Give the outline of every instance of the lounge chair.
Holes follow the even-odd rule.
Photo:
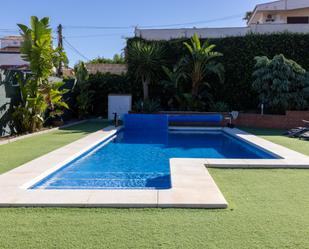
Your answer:
[[[302,133],[299,137],[299,139],[309,140],[309,131]]]
[[[301,137],[299,136],[306,132],[309,132],[309,121],[305,120],[302,121],[306,124],[304,127],[299,127],[291,129],[283,134],[284,135],[288,136],[289,137]]]

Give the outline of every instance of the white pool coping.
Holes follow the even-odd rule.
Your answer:
[[[277,159],[215,159],[205,158],[207,167],[220,168],[282,168],[305,168],[303,169],[309,168],[309,157],[280,145],[271,142],[262,138],[246,132],[242,130],[235,128],[234,129],[228,128],[217,128],[183,127],[174,127],[170,130],[213,130],[222,130],[226,133],[230,135],[246,142],[253,146],[272,154],[281,157]],[[293,143],[294,138],[291,138],[291,143]]]
[[[225,159],[190,159],[184,158],[170,159],[170,168],[171,172],[172,188],[167,190],[62,190],[28,189],[34,184],[62,167],[73,159],[114,135],[118,130],[112,127],[98,131],[72,143],[27,163],[4,174],[0,175],[0,207],[25,207],[34,206],[43,207],[47,206],[52,207],[157,207],[167,208],[169,207],[176,208],[227,208],[228,204],[221,192],[209,173],[206,167],[243,168],[309,168],[309,157],[272,143],[237,129],[224,128],[224,131],[233,136],[236,136],[251,143],[269,150],[282,157],[282,159],[259,160]],[[185,129],[197,129],[191,127]]]

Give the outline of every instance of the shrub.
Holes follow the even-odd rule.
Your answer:
[[[220,101],[213,103],[210,105],[210,111],[215,112],[227,112],[229,111],[229,107],[227,103]]]
[[[118,55],[120,54],[115,54],[112,59],[101,57],[96,57],[96,58],[89,61],[88,63],[93,64],[125,64],[125,60],[122,54]]]
[[[253,85],[254,90],[258,93],[259,99],[265,106],[273,112],[283,112],[286,110],[301,110],[307,107],[306,90],[309,86],[309,76],[305,69],[304,69],[294,61],[287,59],[282,55],[276,55],[272,60],[265,56],[255,58],[256,62],[255,69],[253,73],[254,80]]]
[[[105,74],[99,73],[93,75],[89,75],[89,77],[87,80],[83,81],[82,85],[76,84],[74,91],[76,106],[73,108],[81,111],[82,107],[82,113],[88,116],[106,116],[108,107],[108,94],[129,94],[133,93],[138,94],[140,89],[136,89],[134,85],[131,84],[131,81],[126,74],[120,75],[115,75],[108,73]]]
[[[137,112],[152,113],[158,112],[160,109],[160,102],[158,100],[154,100],[148,99],[144,101],[140,100],[135,103],[133,107],[133,111]]]
[[[12,114],[12,119],[14,123],[14,127],[17,134],[21,134],[31,130],[33,125],[33,121],[31,120],[32,116],[28,108],[26,108],[22,106],[18,106],[14,108],[14,112]],[[43,122],[39,122],[36,124],[36,127],[40,127],[42,123]]]

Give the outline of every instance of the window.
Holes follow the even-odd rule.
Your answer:
[[[287,17],[287,23],[290,24],[308,24],[309,22],[309,17],[307,16],[301,16],[297,17]]]

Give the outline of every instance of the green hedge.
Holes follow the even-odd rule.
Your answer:
[[[286,57],[295,61],[306,69],[309,70],[309,34],[280,33],[280,34],[263,35],[251,34],[241,37],[231,37],[216,39],[209,39],[211,43],[216,44],[216,50],[223,53],[222,62],[225,67],[225,83],[222,85],[213,78],[210,91],[216,101],[223,101],[229,104],[230,108],[241,110],[248,110],[257,109],[258,105],[257,95],[252,88],[252,73],[255,62],[253,57],[265,55],[265,56],[272,57],[278,54],[284,54]],[[169,63],[171,66],[187,52],[183,45],[184,39],[178,40],[164,41],[146,41],[149,42],[157,42],[165,46],[168,52]],[[155,98],[161,98],[160,88],[154,86],[154,91],[149,94]],[[132,75],[132,67],[128,64],[128,76]],[[128,44],[135,40],[141,39],[139,38],[133,38],[128,40]]]
[[[139,90],[134,89],[134,84],[130,83],[134,81],[131,81],[126,74],[120,75],[115,75],[108,73],[105,74],[99,73],[93,75],[89,75],[88,84],[89,82],[89,91],[93,90],[95,92],[89,112],[89,116],[101,116],[106,117],[108,109],[108,94],[130,94],[135,93],[134,96],[136,96],[136,94]],[[74,98],[75,100],[80,91],[77,86],[74,92]],[[76,105],[74,108],[76,113],[78,109]]]

